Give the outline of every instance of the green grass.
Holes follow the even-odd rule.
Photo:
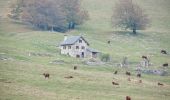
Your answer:
[[[112,28],[110,22],[110,17],[112,14],[112,9],[116,0],[110,0],[106,1],[100,0],[83,0],[83,5],[89,12],[91,19],[84,24],[76,28],[76,30],[68,32],[67,35],[77,35],[82,34],[89,42],[91,47],[95,48],[104,53],[109,53],[113,61],[105,65],[93,66],[85,65],[83,59],[79,59],[73,58],[59,54],[59,50],[56,46],[62,41],[64,36],[63,33],[40,31],[34,29],[30,26],[25,25],[19,22],[13,21],[5,17],[9,10],[10,0],[0,0],[0,15],[3,15],[0,18],[0,57],[6,57],[10,59],[6,60],[0,60],[0,100],[72,100],[124,100],[125,96],[128,95],[132,97],[132,100],[170,100],[170,76],[163,76],[142,74],[143,83],[139,85],[138,81],[139,79],[135,76],[136,72],[134,71],[135,67],[141,60],[142,55],[149,55],[153,64],[149,69],[163,69],[159,66],[166,62],[170,63],[170,55],[161,55],[159,50],[164,49],[170,52],[170,33],[169,35],[170,27],[170,13],[168,13],[170,9],[168,0],[151,0],[143,1],[136,0],[134,1],[143,7],[149,15],[152,21],[151,27],[144,31],[138,31],[139,35],[133,35],[128,31],[124,31]],[[115,66],[116,63],[120,63],[124,56],[127,56],[130,64],[129,68],[120,68]],[[52,55],[51,57],[45,56],[29,56],[29,52],[38,53],[47,53]],[[127,69],[132,72],[131,82],[126,81],[128,77],[124,74]],[[67,63],[57,65],[49,63],[54,60],[63,60]],[[45,79],[41,74],[45,72],[50,72],[50,79]],[[114,86],[111,84],[112,80],[119,82],[120,86]],[[165,84],[163,87],[157,86],[157,82],[161,82]],[[75,77],[72,79],[65,79],[64,77],[70,75]],[[78,65],[78,70],[74,71],[73,68],[74,65]],[[118,75],[113,75],[113,71],[118,70]],[[111,40],[111,44],[107,45],[107,40]],[[170,73],[170,68],[165,69]]]

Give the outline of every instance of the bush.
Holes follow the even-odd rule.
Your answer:
[[[110,61],[110,55],[108,54],[101,54],[101,58],[100,56],[101,61],[106,62]]]

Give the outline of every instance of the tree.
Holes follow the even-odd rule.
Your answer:
[[[14,3],[12,3],[11,8],[12,8],[11,13],[8,14],[8,15],[11,19],[18,20],[19,20],[21,15],[20,15],[22,12],[23,2],[24,4],[23,0],[18,0]]]
[[[10,15],[8,16],[16,20],[20,20],[24,22],[28,23],[34,26],[44,30],[53,30],[63,32],[67,31],[69,29],[74,29],[75,25],[79,25],[83,23],[84,21],[88,19],[88,15],[87,11],[80,7],[80,1],[78,0],[17,0],[16,4],[14,5]]]
[[[76,24],[77,25],[83,24],[84,21],[89,19],[89,17],[88,13],[85,9],[81,7],[81,3],[80,0],[61,0],[62,2],[61,6],[66,15],[68,27],[70,29],[74,29]]]
[[[66,29],[66,19],[65,15],[62,11],[59,5],[57,5],[59,0],[29,0],[26,4],[22,10],[23,10],[22,15],[21,17],[24,22],[28,22],[35,26],[36,27],[46,30],[52,30],[61,31],[65,31]]]
[[[106,62],[110,61],[111,58],[109,54],[101,54],[100,58],[102,62],[103,61]]]
[[[113,27],[120,27],[124,29],[128,29],[133,30],[133,33],[136,34],[136,30],[143,30],[148,26],[150,21],[147,15],[148,14],[145,14],[142,8],[138,5],[132,2],[132,0],[119,0],[119,2],[115,4],[115,9],[113,11],[112,19],[112,23]]]

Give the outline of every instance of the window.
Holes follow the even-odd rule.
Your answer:
[[[71,49],[71,46],[68,46],[69,49]]]
[[[79,49],[79,46],[76,46],[76,49]]]
[[[66,46],[63,46],[63,49],[66,49]]]
[[[79,40],[79,43],[82,43],[82,40]]]
[[[84,45],[83,47],[82,45],[81,49],[85,49]]]

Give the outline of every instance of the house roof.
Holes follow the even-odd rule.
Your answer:
[[[75,43],[81,38],[87,43],[88,46],[90,44],[81,36],[71,36],[69,37],[64,41],[60,43],[61,46],[66,45],[71,45]]]
[[[99,51],[95,49],[91,48],[87,48],[86,50],[92,52],[100,53],[99,52]]]

